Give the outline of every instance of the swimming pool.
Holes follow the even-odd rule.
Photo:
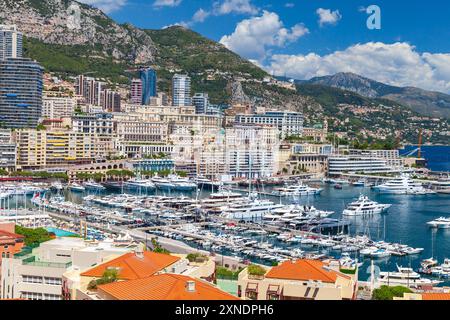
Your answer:
[[[58,237],[64,237],[77,236],[77,234],[71,232],[56,228],[50,227],[46,228],[47,231],[55,234],[57,238]]]

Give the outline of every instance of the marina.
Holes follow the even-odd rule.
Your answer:
[[[114,233],[130,230],[146,231],[149,237],[156,236],[182,242],[196,249],[210,251],[226,256],[235,257],[244,261],[249,260],[269,265],[295,258],[325,259],[331,257],[345,260],[348,265],[360,265],[360,279],[368,278],[365,271],[373,260],[380,269],[394,272],[399,264],[417,271],[424,257],[432,256],[438,261],[446,262],[450,251],[448,240],[449,234],[438,228],[429,228],[427,224],[431,218],[443,217],[450,200],[447,196],[438,194],[414,195],[382,194],[368,187],[343,184],[342,190],[333,189],[333,184],[325,183],[321,194],[313,197],[282,197],[273,195],[274,186],[264,186],[264,191],[258,194],[262,186],[255,186],[254,192],[249,194],[239,189],[229,190],[221,186],[219,190],[179,191],[158,188],[145,191],[141,188],[123,188],[72,190],[45,192],[51,188],[41,186],[41,191],[28,196],[27,208],[34,207],[46,222],[44,226],[51,227],[48,215],[53,213],[70,217],[69,230],[81,232],[80,221],[89,221],[89,236],[106,238],[105,231]],[[355,200],[383,203],[383,209],[366,214],[343,215]],[[11,213],[16,202],[22,208],[25,204],[23,195],[7,197]],[[425,274],[429,277],[446,280],[446,273],[436,269]],[[416,223],[408,223],[412,218]]]

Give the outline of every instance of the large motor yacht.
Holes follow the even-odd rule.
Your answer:
[[[283,188],[278,188],[273,191],[274,196],[275,195],[282,196],[302,196],[315,195],[320,194],[320,192],[324,189],[310,187],[306,185],[302,184],[298,184],[300,185],[295,185],[287,186]]]
[[[398,272],[381,272],[377,280],[380,284],[389,285],[401,285],[414,288],[425,285],[435,285],[441,283],[441,281],[434,280],[426,278],[422,278],[419,273],[415,272],[412,268],[409,268],[397,266]]]
[[[229,219],[242,220],[259,220],[263,219],[264,215],[270,213],[274,210],[285,207],[281,204],[276,204],[271,201],[258,199],[250,200],[250,199],[245,201],[228,205],[221,208],[222,213],[222,217]]]
[[[450,228],[450,218],[442,217],[441,217],[434,220],[427,222],[427,225],[433,228],[443,229],[447,229]]]
[[[410,178],[410,176],[406,174],[402,174],[402,175],[383,184],[374,187],[374,189],[382,193],[401,194],[423,194],[434,193],[433,191],[425,189],[421,183],[417,182]]]
[[[380,204],[376,202],[371,200],[366,196],[360,195],[359,199],[349,204],[345,210],[343,211],[343,215],[350,216],[361,216],[381,213],[386,210],[392,205],[388,204]]]

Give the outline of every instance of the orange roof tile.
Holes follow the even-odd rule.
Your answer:
[[[239,300],[238,298],[215,287],[207,283],[187,276],[174,274],[159,274],[147,278],[127,281],[121,281],[98,286],[99,292],[103,292],[118,300]],[[187,290],[187,281],[195,281],[195,289],[192,293]]]
[[[143,258],[138,257],[135,253],[127,253],[117,258],[99,265],[82,273],[81,276],[96,277],[102,277],[105,271],[111,268],[118,268],[118,278],[122,280],[128,280],[146,278],[162,270],[180,260],[180,258],[172,255],[157,253],[145,250]]]
[[[450,300],[450,293],[422,293],[422,300]]]
[[[322,262],[317,260],[312,260],[302,259],[295,261],[287,261],[278,266],[274,267],[266,274],[266,278],[286,279],[291,280],[313,280],[331,283],[335,282],[338,274],[343,277],[348,278],[350,277],[329,269],[325,269],[326,264]]]

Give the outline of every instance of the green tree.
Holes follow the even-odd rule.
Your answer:
[[[374,290],[373,293],[373,299],[376,300],[393,300],[394,297],[403,297],[404,293],[412,293],[413,291],[406,287],[400,286],[389,286],[383,285],[379,288]]]

